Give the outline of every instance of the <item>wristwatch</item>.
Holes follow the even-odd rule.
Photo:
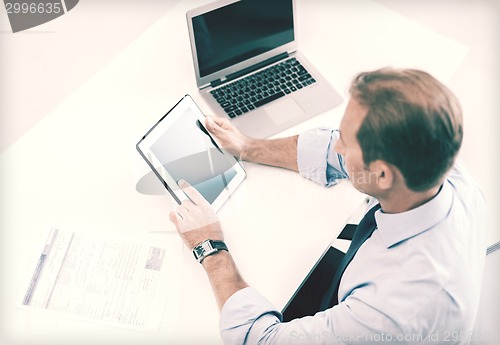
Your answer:
[[[207,239],[196,246],[192,250],[195,258],[200,264],[207,256],[212,255],[222,250],[229,251],[226,245],[223,241]]]

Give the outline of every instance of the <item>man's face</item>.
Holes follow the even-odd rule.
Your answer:
[[[367,109],[361,105],[352,97],[347,106],[343,117],[340,124],[340,139],[336,142],[334,150],[344,156],[347,171],[350,179],[354,187],[363,193],[370,194],[371,188],[376,182],[376,174],[372,173],[365,168],[362,150],[357,139],[356,135],[367,113]]]

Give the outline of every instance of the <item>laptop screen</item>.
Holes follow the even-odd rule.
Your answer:
[[[235,64],[271,50],[294,40],[293,15],[293,7],[292,0],[242,0],[192,18],[192,23],[200,75],[203,77]]]

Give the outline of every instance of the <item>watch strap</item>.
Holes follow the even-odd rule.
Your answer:
[[[213,247],[219,250],[224,250],[228,251],[228,248],[224,241],[218,240],[211,240],[212,242]]]

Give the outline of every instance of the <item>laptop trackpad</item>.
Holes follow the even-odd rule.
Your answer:
[[[273,122],[277,125],[287,122],[303,114],[304,111],[293,99],[289,98],[288,99],[280,100],[266,106],[266,111],[269,116]]]

